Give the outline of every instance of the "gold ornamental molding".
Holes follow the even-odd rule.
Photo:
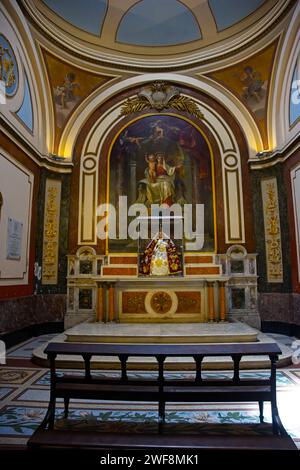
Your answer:
[[[283,282],[283,275],[282,252],[281,240],[280,217],[278,199],[277,181],[275,177],[261,180],[263,207],[264,225],[265,235],[266,255],[267,271],[267,278],[269,283],[279,283]]]
[[[46,285],[49,284],[57,284],[58,268],[59,229],[60,206],[61,198],[61,180],[46,179],[45,199],[44,220],[43,253],[42,266],[42,284]]]
[[[156,81],[151,84],[143,88],[137,96],[126,100],[121,109],[121,115],[128,115],[151,109],[154,109],[158,111],[169,110],[171,109],[189,114],[199,119],[203,119],[203,115],[199,108],[194,100],[188,97],[181,95],[179,89],[176,87],[163,81]]]

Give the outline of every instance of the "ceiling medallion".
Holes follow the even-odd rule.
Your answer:
[[[144,87],[136,97],[127,99],[121,109],[121,115],[127,115],[150,109],[156,109],[158,112],[166,109],[172,109],[178,111],[185,112],[201,119],[203,118],[203,114],[199,109],[195,101],[190,98],[181,95],[178,88],[163,81],[154,81],[151,85]]]

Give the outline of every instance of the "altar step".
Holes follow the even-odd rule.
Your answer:
[[[179,343],[183,344],[194,343],[217,343],[256,342],[259,331],[244,323],[238,322],[208,323],[145,323],[141,324],[131,323],[116,323],[84,322],[65,331],[66,341],[71,342],[112,343],[129,343],[131,344],[142,343],[146,344],[151,343]]]
[[[184,254],[184,272],[185,276],[217,276],[221,274],[221,266],[215,263],[215,256],[213,255],[202,254],[192,255]],[[109,255],[107,264],[102,266],[102,271],[101,275],[105,277],[114,276],[138,276],[137,266],[138,260],[136,254],[128,255]]]
[[[203,343],[210,344],[224,342],[274,342],[274,339],[245,324],[239,322],[212,324],[145,324],[141,325],[127,324],[113,324],[89,323],[85,322],[67,330],[62,334],[55,337],[52,341],[57,342],[69,341],[78,343],[95,342],[135,344],[140,343],[148,344],[169,343],[191,344]],[[195,370],[194,358],[178,357],[176,358],[168,358],[165,363],[165,370],[182,371],[188,371]],[[231,370],[233,365],[230,357],[204,358],[203,365],[203,370]],[[128,361],[128,370],[157,370],[157,361],[153,358],[130,357]],[[92,357],[91,367],[95,369],[120,370],[120,362],[114,357]],[[249,356],[242,359],[241,364],[241,369],[261,369],[269,367],[269,358],[265,356]],[[82,368],[84,364],[79,356],[69,357],[62,356],[57,358],[58,363],[61,368]],[[285,366],[290,364],[293,351],[288,347],[278,342],[279,346],[282,351],[277,366]],[[42,366],[47,366],[47,358],[44,353],[45,345],[33,351],[33,361]]]

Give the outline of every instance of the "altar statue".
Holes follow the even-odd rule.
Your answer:
[[[167,276],[182,273],[182,263],[181,256],[174,242],[166,237],[164,233],[160,231],[147,246],[145,251],[140,256],[139,274],[146,276]]]

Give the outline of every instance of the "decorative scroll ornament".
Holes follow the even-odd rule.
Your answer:
[[[267,272],[268,282],[283,282],[283,276],[282,253],[281,240],[280,219],[278,201],[277,183],[275,178],[269,178],[271,179],[262,180],[262,189],[264,213],[265,237],[266,244]]]
[[[126,115],[136,113],[148,109],[155,109],[159,111],[166,109],[172,109],[190,114],[202,120],[203,115],[195,102],[191,98],[181,95],[178,88],[163,81],[156,81],[152,84],[142,89],[141,91],[136,97],[127,99],[121,109],[121,115]]]
[[[61,188],[61,182],[57,180],[46,179],[45,201],[44,224],[43,251],[42,276],[42,284],[57,284],[58,262],[59,225],[60,204]]]

